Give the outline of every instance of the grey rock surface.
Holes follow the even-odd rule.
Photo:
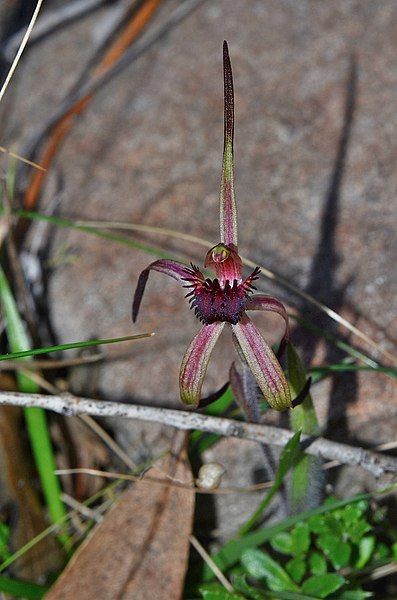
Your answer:
[[[391,352],[397,332],[396,309],[395,227],[396,223],[397,94],[395,57],[397,33],[397,4],[392,0],[382,2],[342,0],[332,2],[257,0],[229,2],[206,2],[185,21],[97,94],[60,149],[54,169],[62,182],[60,213],[66,217],[133,222],[165,227],[218,241],[218,200],[222,143],[222,90],[221,45],[224,38],[229,41],[235,81],[236,109],[236,185],[241,253],[275,271],[339,311]],[[114,359],[101,369],[95,386],[102,397],[178,406],[178,372],[183,353],[199,327],[176,283],[156,273],[150,277],[138,324],[133,327],[130,317],[132,295],[139,273],[153,258],[147,254],[77,232],[54,230],[53,255],[66,246],[73,249],[74,263],[55,268],[49,285],[51,318],[60,342],[97,336],[106,337],[156,330],[155,338],[106,351]],[[54,111],[96,46],[95,30],[108,15],[105,10],[58,33],[26,54],[16,79],[6,129],[9,142],[22,142]],[[333,437],[350,435],[369,443],[386,442],[395,437],[397,398],[394,382],[385,376],[363,373],[330,379],[313,388],[313,395]],[[206,391],[215,389],[226,381],[233,348],[227,335],[216,350],[206,378]],[[319,363],[339,358],[332,349],[302,331],[295,336],[305,358]],[[291,305],[308,311],[308,316],[323,329],[335,333],[334,323],[303,305],[298,298],[262,278],[260,290],[277,293]],[[153,236],[146,239],[202,265],[206,250],[185,242]],[[272,343],[278,341],[281,329],[276,318],[260,316],[257,320]],[[353,61],[356,68],[350,121],[344,124],[345,106],[352,88],[351,67]],[[337,165],[338,150],[343,129],[348,136],[343,165]],[[52,198],[49,180],[42,207]],[[159,22],[170,9],[169,4],[156,15]],[[237,460],[236,441],[226,441]]]

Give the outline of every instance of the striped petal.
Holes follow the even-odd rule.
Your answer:
[[[248,317],[245,314],[238,324],[232,325],[232,329],[243,356],[245,360],[252,372],[266,400],[272,408],[282,411],[291,405],[291,396],[288,384],[278,361],[271,348],[267,345],[259,331]]]
[[[165,274],[175,279],[184,286],[186,283],[186,279],[190,274],[190,269],[185,265],[176,261],[161,259],[152,263],[144,270],[140,274],[133,300],[132,317],[133,322],[135,322],[137,318],[140,306],[146,285],[149,275],[151,269]]]
[[[234,116],[234,97],[232,72],[227,42],[225,41],[223,45],[224,96],[224,143],[222,172],[220,202],[220,229],[221,241],[226,245],[234,245],[237,249],[237,212],[234,195],[233,156]]]
[[[204,325],[192,342],[184,356],[179,374],[180,394],[182,402],[193,407],[197,407],[199,403],[201,395],[201,389],[210,357],[213,349],[225,324],[224,322],[216,322],[209,325]]]
[[[255,294],[247,299],[246,306],[246,310],[258,310],[278,313],[284,320],[285,324],[285,330],[277,354],[277,358],[280,359],[286,348],[290,336],[288,315],[284,306],[277,298],[267,295]]]

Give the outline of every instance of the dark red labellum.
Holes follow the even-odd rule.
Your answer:
[[[195,288],[186,295],[190,298],[189,302],[197,317],[205,324],[210,324],[216,322],[227,322],[236,325],[244,313],[246,306],[246,299],[253,288],[252,281],[257,278],[258,269],[243,282],[239,282],[235,279],[231,282],[227,280],[222,288],[218,279],[204,279],[204,277],[197,267],[192,265],[191,276],[186,278],[187,286]]]

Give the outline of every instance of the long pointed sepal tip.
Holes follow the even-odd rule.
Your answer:
[[[234,196],[233,157],[234,119],[234,98],[233,77],[227,41],[224,41],[223,48],[224,101],[224,143],[222,173],[220,201],[220,225],[221,241],[228,245],[233,245],[237,247],[237,214]]]

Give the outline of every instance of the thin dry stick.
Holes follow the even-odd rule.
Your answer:
[[[384,443],[377,446],[376,447],[375,449],[378,451],[386,451],[388,450],[397,448],[397,441],[393,441],[385,443]]]
[[[61,497],[62,501],[71,508],[72,508],[85,517],[89,519],[92,519],[98,522],[102,521],[104,516],[97,514],[97,512],[89,507],[78,501],[74,498],[68,494],[62,492]]]
[[[78,467],[80,468],[62,469],[56,470],[54,474],[61,475],[84,474],[111,479],[118,479],[140,483],[140,482],[172,487],[176,487],[192,491],[197,494],[212,495],[219,495],[241,493],[249,493],[269,488],[273,485],[274,481],[265,482],[242,487],[228,487],[213,489],[208,489],[197,487],[172,479],[167,480],[144,475],[145,477],[129,474],[105,471],[88,468]]]
[[[251,268],[260,267],[262,275],[276,282],[312,304],[324,312],[332,319],[347,329],[373,348],[383,355],[394,364],[397,364],[397,359],[368,336],[339,314],[322,303],[306,292],[296,286],[286,279],[278,275],[265,267],[258,265],[249,259],[242,256],[243,263]],[[159,227],[143,225],[131,223],[90,221],[80,220],[75,222],[76,225],[97,228],[102,228],[106,230],[119,229],[159,234],[189,241],[208,248],[214,245],[211,241],[206,240],[202,238]]]
[[[124,462],[127,466],[133,470],[137,467],[130,458],[108,433],[93,419],[87,415],[79,415],[79,417],[87,427],[93,431],[110,450]],[[61,391],[37,372],[30,372],[29,370],[21,369],[22,372],[29,377],[43,389],[52,394],[58,395]]]
[[[382,452],[397,448],[397,441],[394,441],[386,443],[377,445],[370,449],[373,451],[380,452]],[[336,467],[340,466],[340,462],[336,460],[322,464],[322,469],[327,470]]]
[[[53,533],[57,533],[63,529],[71,519],[73,514],[77,514],[73,508],[57,522],[52,524],[40,532],[12,554],[13,555],[6,559],[0,564],[0,574],[2,572],[17,560],[23,556],[44,539]],[[87,505],[97,499],[103,497],[105,493],[108,495],[110,491],[110,486],[115,484],[111,484],[106,488],[98,492],[92,497],[85,501]],[[100,514],[106,510],[110,504],[109,505],[105,500],[101,505],[96,508],[96,512]],[[114,498],[110,498],[110,502],[114,503]]]
[[[41,8],[43,0],[38,0],[36,7],[26,31],[21,41],[21,43],[5,80],[0,92],[0,103],[8,86],[15,71],[21,56],[29,39],[31,33]],[[44,172],[47,170],[36,163],[17,154],[9,150],[2,146],[0,146],[0,152],[6,153],[17,159]]]
[[[30,160],[23,157],[18,154],[13,152],[2,146],[0,146],[0,152],[8,154],[12,157],[26,164],[36,168],[41,171],[46,172],[46,169],[40,165]]]
[[[90,428],[102,441],[106,445],[123,461],[126,465],[128,467],[132,470],[136,469],[136,465],[128,455],[100,425],[93,419],[87,415],[80,415],[80,418],[88,428]]]
[[[30,36],[30,44],[50,34],[60,27],[65,27],[68,23],[83,17],[98,8],[105,4],[108,0],[69,0],[69,1],[45,12],[36,22],[34,30]],[[19,30],[10,36],[4,44],[2,49],[2,53],[5,59],[11,61],[23,38],[24,34],[23,30]]]
[[[196,550],[201,557],[211,570],[219,581],[225,588],[228,592],[233,593],[233,588],[231,584],[216,564],[211,557],[200,543],[194,535],[189,536],[189,540],[192,545]]]
[[[25,48],[30,36],[32,30],[37,18],[40,11],[43,0],[38,0],[37,4],[32,16],[29,24],[15,57],[2,87],[0,91],[0,103],[2,99],[9,84],[18,64],[22,54]]]
[[[269,488],[275,483],[271,480],[269,481],[250,485],[242,487],[223,487],[215,489],[194,488],[195,493],[204,494],[213,494],[248,493]],[[65,469],[56,471],[56,474],[62,475],[77,474],[86,474],[94,476],[99,476],[114,479],[121,479],[133,481],[141,481],[141,477],[129,474],[125,474],[86,468],[75,468],[73,469]],[[371,450],[377,452],[397,448],[397,441],[391,442],[374,446]],[[322,469],[326,470],[342,465],[337,460],[322,464]],[[153,479],[153,483],[163,483],[163,480]],[[146,477],[144,481],[151,481],[152,477]],[[183,485],[187,489],[191,489],[191,486]]]
[[[89,414],[93,416],[107,417],[112,416],[130,418],[143,421],[160,423],[184,430],[199,430],[228,437],[236,437],[262,443],[284,447],[293,435],[292,431],[272,426],[240,422],[230,419],[202,415],[198,413],[145,406],[141,406],[76,397],[69,394],[49,396],[37,394],[25,394],[17,392],[0,392],[0,405],[12,405],[28,407],[39,407],[65,415]],[[387,474],[397,474],[397,458],[377,454],[358,447],[336,442],[320,437],[314,439],[304,434],[302,440],[305,452],[309,454],[330,460],[337,460],[343,464],[362,467],[377,477]]]
[[[364,581],[372,581],[377,580],[384,577],[389,576],[397,572],[397,565],[394,561],[394,563],[390,563],[377,568],[372,571],[367,577],[363,578]]]

